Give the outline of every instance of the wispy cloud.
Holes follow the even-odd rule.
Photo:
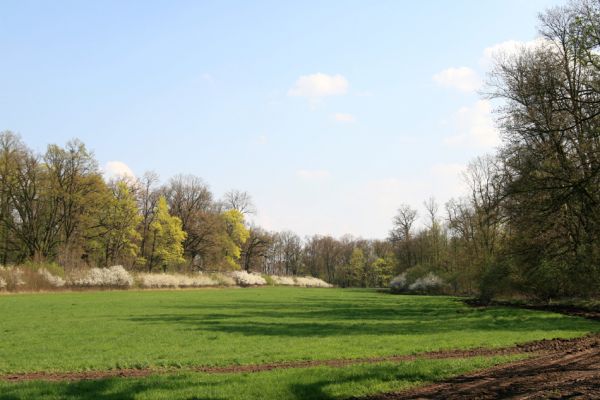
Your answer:
[[[456,146],[481,147],[491,148],[500,144],[500,137],[492,116],[492,107],[490,102],[486,100],[481,100],[470,106],[461,107],[455,114],[455,127],[459,133],[445,139],[445,144]]]
[[[343,76],[339,74],[335,75],[330,75],[322,73],[314,73],[316,74],[305,75],[298,78],[292,87],[288,91],[289,96],[316,98],[331,96],[343,95],[347,93],[349,86],[347,79]]]
[[[472,69],[468,67],[460,67],[456,68],[449,68],[439,72],[432,77],[433,81],[443,87],[457,89],[463,92],[472,92],[476,91],[481,87],[482,83],[481,79],[477,73]]]

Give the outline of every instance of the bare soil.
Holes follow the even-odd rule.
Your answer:
[[[363,400],[432,399],[600,399],[600,336],[588,336],[581,339],[568,341],[560,340],[538,342],[539,355],[534,357],[457,377],[435,384],[402,392],[363,397]]]

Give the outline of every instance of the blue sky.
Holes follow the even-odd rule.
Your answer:
[[[537,13],[560,1],[329,1],[325,2],[237,1],[46,1],[0,0],[0,55],[0,130],[17,131],[32,148],[42,152],[48,143],[62,144],[77,136],[91,148],[107,174],[131,170],[136,176],[153,169],[165,180],[177,173],[188,173],[203,177],[217,197],[232,188],[250,191],[258,208],[255,222],[271,230],[291,229],[303,235],[318,233],[339,236],[346,233],[369,238],[385,238],[396,208],[404,202],[420,209],[423,200],[432,195],[442,204],[463,191],[459,174],[473,157],[491,151],[498,142],[490,103],[477,95],[494,51],[506,51],[536,38]]]

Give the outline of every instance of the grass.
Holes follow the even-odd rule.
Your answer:
[[[321,367],[313,368],[279,370],[250,374],[224,374],[214,375],[195,373],[184,373],[152,376],[142,379],[130,379],[116,378],[93,381],[82,381],[69,383],[55,382],[0,383],[0,400],[34,399],[78,399],[85,398],[98,400],[157,399],[173,400],[182,399],[230,399],[234,400],[291,399],[340,399],[382,392],[397,391],[463,373],[470,370],[488,367],[517,357],[505,357],[444,360],[420,360],[403,363],[364,364],[340,368]]]
[[[75,382],[0,382],[0,399],[62,398],[119,399],[331,399],[401,389],[509,360],[515,357],[425,360],[397,363],[360,364],[338,368],[320,367],[277,370],[257,373],[208,374],[186,371],[185,367],[217,365],[256,364],[282,361],[352,358],[410,354],[433,350],[481,347],[499,347],[542,338],[573,337],[600,330],[600,323],[553,313],[501,307],[478,309],[465,306],[459,299],[448,297],[396,296],[369,290],[285,288],[270,287],[247,289],[215,289],[160,291],[111,291],[0,295],[0,374],[38,371],[59,372],[129,368],[171,368],[170,373],[140,378],[117,378]]]
[[[573,337],[600,330],[600,324],[587,320],[551,313],[508,308],[475,309],[465,306],[457,299],[445,297],[395,296],[365,290],[279,288],[249,289],[91,292],[11,295],[0,297],[0,373],[15,372],[101,370],[118,368],[179,367],[206,365],[255,364],[278,361],[347,358],[408,354],[441,349],[503,346],[542,338]]]

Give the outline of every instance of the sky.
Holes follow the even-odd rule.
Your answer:
[[[405,203],[423,211],[422,201],[432,196],[441,204],[466,192],[460,175],[474,157],[492,152],[501,143],[494,122],[494,104],[480,95],[494,54],[536,40],[538,12],[563,2],[550,0],[388,1],[108,1],[54,1],[0,0],[0,129],[19,133],[30,147],[42,153],[49,143],[62,144],[79,137],[94,153],[107,177],[122,174],[140,175],[149,170],[157,172],[163,182],[179,172],[202,177],[217,198],[232,188],[250,192],[258,210],[252,221],[269,230],[292,230],[302,235],[352,235],[365,238],[386,238],[398,207]]]

